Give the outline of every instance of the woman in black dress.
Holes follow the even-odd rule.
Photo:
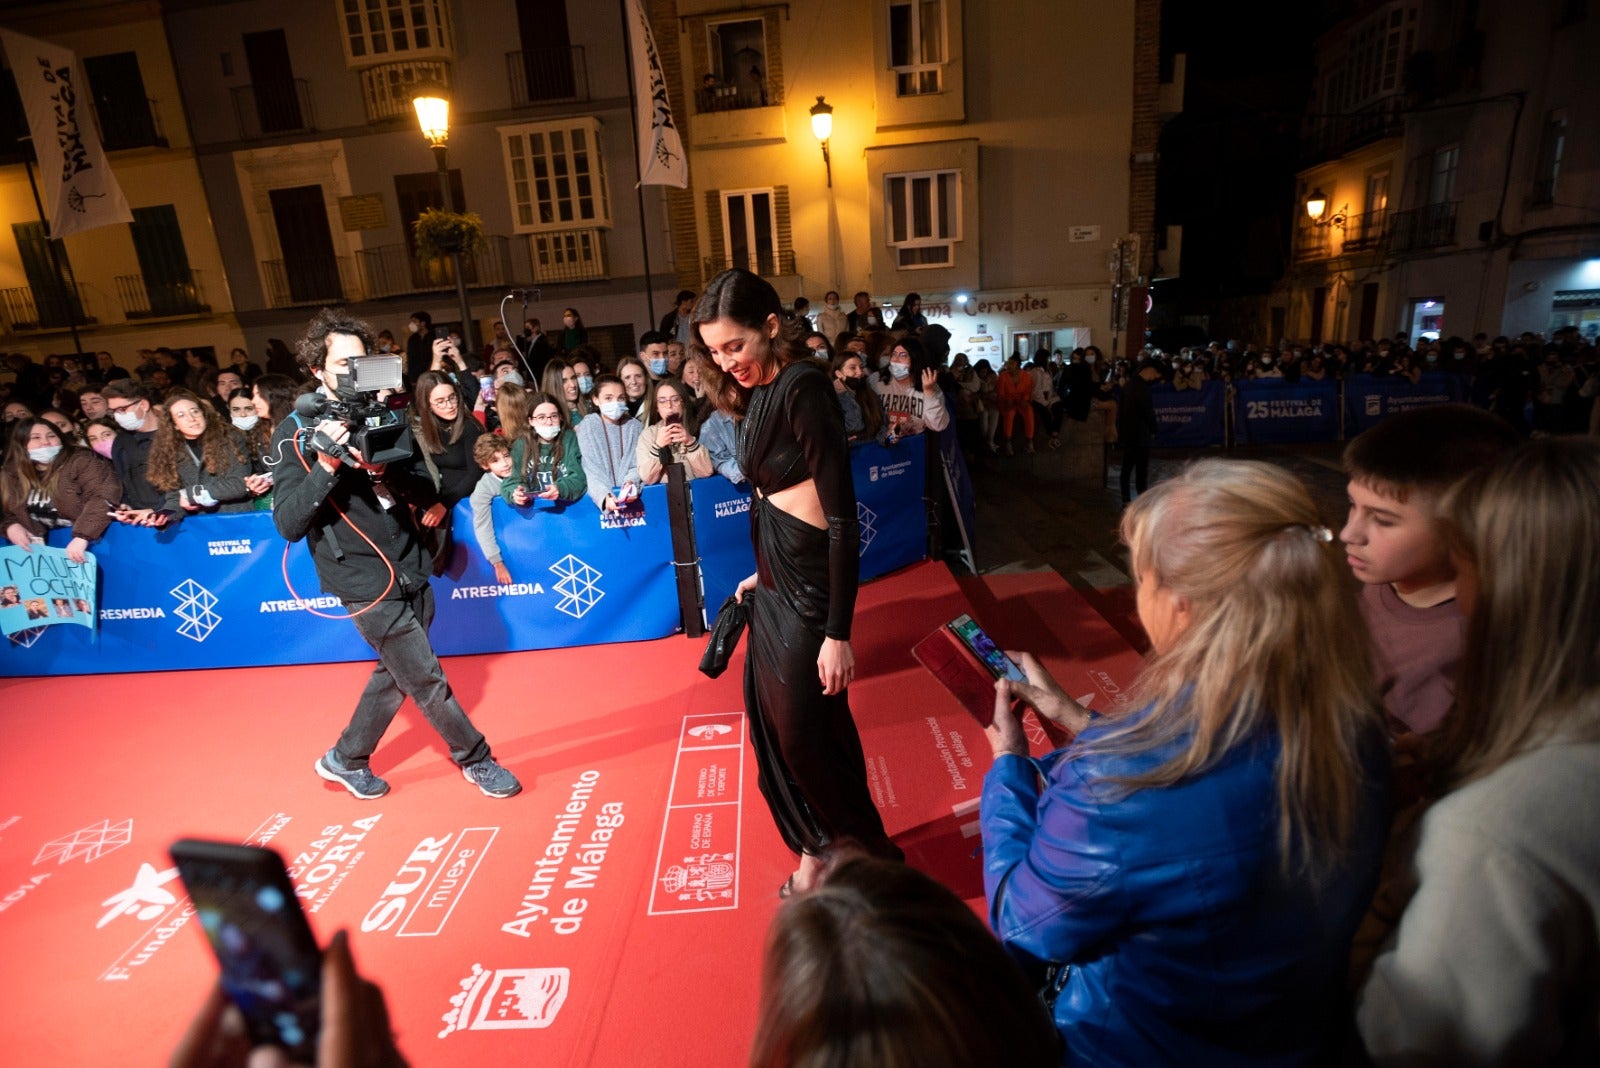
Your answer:
[[[855,667],[849,636],[858,581],[859,527],[842,416],[827,374],[810,358],[804,343],[805,321],[786,317],[774,288],[751,272],[734,268],[714,278],[692,314],[693,344],[707,392],[717,407],[742,421],[738,459],[752,486],[751,525],[758,570],[737,588],[750,619],[744,694],[762,790],[785,842],[800,856],[800,866],[780,891],[781,896],[812,887],[830,845],[846,838],[878,856],[901,860],[902,853],[888,838],[868,788],[864,758],[846,695]]]

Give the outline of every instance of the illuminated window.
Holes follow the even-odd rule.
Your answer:
[[[611,220],[598,122],[587,118],[561,122],[530,124],[500,128],[509,186],[515,233],[527,233],[568,229],[586,226],[611,226]]]
[[[959,171],[950,170],[885,175],[886,235],[890,246],[896,249],[898,268],[915,269],[953,266],[955,253],[954,245],[962,239]]]
[[[944,0],[897,0],[889,5],[890,68],[896,73],[896,95],[903,96],[937,93],[941,90],[943,66],[946,61]]]

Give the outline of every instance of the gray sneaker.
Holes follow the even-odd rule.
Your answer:
[[[493,758],[486,758],[476,763],[461,768],[465,779],[478,787],[485,796],[496,798],[505,798],[513,796],[521,792],[521,784],[511,772],[501,766]]]
[[[331,749],[315,763],[315,771],[322,779],[342,785],[356,798],[366,800],[381,798],[390,791],[389,784],[366,768],[356,769],[347,767],[341,762],[335,749]]]

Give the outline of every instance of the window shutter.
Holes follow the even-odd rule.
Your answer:
[[[721,190],[706,190],[706,201],[711,271],[707,271],[707,279],[724,268],[728,261],[722,217],[723,209]]]
[[[774,186],[773,196],[778,258],[778,274],[794,273],[789,264],[793,251],[792,238],[789,188],[785,185]]]

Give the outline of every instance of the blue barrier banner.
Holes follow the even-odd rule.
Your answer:
[[[1415,408],[1462,401],[1464,394],[1463,380],[1459,376],[1443,372],[1429,372],[1422,375],[1416,385],[1401,376],[1352,375],[1345,384],[1346,434],[1351,437],[1368,429],[1387,416]]]
[[[1208,380],[1198,389],[1177,390],[1165,383],[1150,386],[1157,420],[1155,448],[1183,448],[1217,446],[1225,443],[1225,418],[1226,384],[1218,380]]]
[[[941,458],[953,492],[952,506],[959,516],[969,540],[975,549],[977,539],[976,524],[976,496],[967,462],[955,432],[951,430],[946,432],[936,432]],[[947,544],[955,544],[955,536],[945,538]]]
[[[1240,380],[1234,384],[1234,426],[1235,444],[1246,445],[1330,441],[1338,440],[1340,435],[1338,382],[1331,380],[1291,383],[1273,379]]]
[[[860,577],[863,582],[924,559],[927,545],[926,513],[922,502],[926,463],[925,443],[915,436],[888,447],[871,442],[851,447],[852,472],[861,527]],[[723,478],[709,478],[691,482],[696,543],[701,560],[702,584],[708,621],[712,623],[723,601],[739,583],[756,570],[749,526],[749,494],[735,489]]]

